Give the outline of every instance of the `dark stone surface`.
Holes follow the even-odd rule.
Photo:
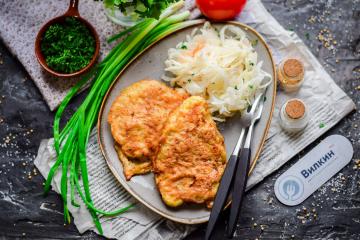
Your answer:
[[[360,159],[360,115],[357,111],[352,113],[326,134],[276,172],[267,178],[247,194],[236,234],[238,239],[292,239],[360,239],[360,179],[358,170],[353,169],[356,159]],[[27,238],[34,239],[47,238],[72,239],[76,238],[87,239],[98,239],[98,235],[88,232],[80,236],[74,225],[63,226],[62,204],[59,195],[52,192],[45,199],[42,194],[43,179],[39,174],[35,175],[33,162],[41,139],[51,137],[53,115],[43,101],[39,92],[21,65],[0,42],[0,185],[0,238]],[[285,28],[294,30],[306,43],[342,89],[346,91],[359,108],[360,104],[360,90],[355,89],[360,83],[360,2],[356,0],[291,0],[264,0],[266,7],[280,22]],[[352,141],[355,151],[354,157],[351,163],[300,206],[287,207],[278,202],[274,196],[273,187],[276,178],[325,137],[335,133],[344,135]],[[334,50],[328,50],[317,38],[319,31],[327,27],[336,42]],[[214,239],[224,239],[223,230],[228,215],[226,211],[217,227]],[[186,239],[201,239],[205,230],[205,225],[203,225]],[[67,115],[77,106],[83,95],[76,98]],[[30,172],[32,177],[27,177]]]

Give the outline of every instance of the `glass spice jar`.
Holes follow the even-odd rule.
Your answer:
[[[292,99],[288,100],[281,108],[280,113],[279,119],[280,117],[280,124],[283,129],[288,132],[293,133],[298,132],[304,129],[308,123],[308,110],[305,104],[302,100],[298,99],[294,98],[296,99]]]
[[[293,92],[298,90],[301,86],[304,80],[304,66],[303,64],[300,60],[293,58],[289,59],[286,59],[280,63],[277,69],[277,73],[279,84],[280,82],[280,87],[286,92]]]

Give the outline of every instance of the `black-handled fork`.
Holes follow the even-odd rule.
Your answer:
[[[240,211],[241,210],[242,202],[245,193],[247,182],[249,169],[251,158],[251,145],[252,135],[255,123],[261,118],[264,103],[263,99],[258,106],[256,113],[252,112],[251,121],[244,145],[241,152],[237,166],[236,173],[233,184],[232,201],[228,226],[227,233],[228,237],[232,238],[235,230]]]
[[[249,113],[245,113],[241,118],[243,125],[241,132],[236,145],[233,152],[228,161],[219,185],[210,216],[205,236],[205,240],[209,240],[210,238],[216,223],[228,199],[233,184],[232,184],[238,163],[240,158],[239,154],[242,146],[244,136],[245,136],[246,129],[252,122],[252,118],[257,107],[262,98],[263,94],[262,92],[255,100],[253,104]]]

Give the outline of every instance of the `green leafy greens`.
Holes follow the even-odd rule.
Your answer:
[[[41,43],[41,50],[49,67],[57,72],[64,73],[72,73],[82,69],[90,63],[95,51],[95,40],[87,27],[81,22],[74,17],[66,17],[63,23],[57,23],[52,25],[46,30]]]
[[[129,15],[132,10],[137,14],[138,14],[140,18],[153,18],[157,19],[159,18],[162,11],[172,3],[179,1],[177,0],[123,0],[104,0],[107,7],[113,8],[114,7],[119,8],[121,12],[125,15]]]

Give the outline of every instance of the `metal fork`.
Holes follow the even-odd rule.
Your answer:
[[[205,238],[206,240],[210,239],[211,234],[218,219],[220,214],[224,207],[230,193],[231,188],[235,172],[236,166],[242,164],[237,164],[241,156],[239,156],[240,151],[243,141],[247,127],[251,126],[253,121],[255,112],[259,103],[262,102],[263,97],[263,93],[258,95],[253,104],[250,111],[243,114],[241,118],[241,122],[243,126],[239,137],[236,145],[233,152],[228,161],[222,177],[220,183],[214,202],[210,216],[206,232]],[[252,126],[251,129],[252,132]]]
[[[252,135],[255,123],[261,118],[262,113],[264,104],[264,101],[261,97],[258,108],[252,109],[243,120],[245,125],[249,127],[244,145],[241,151],[239,158],[239,162],[237,165],[236,174],[234,180],[233,190],[232,197],[232,202],[230,212],[229,222],[227,232],[228,237],[232,237],[234,233],[239,215],[242,203],[243,197],[244,196],[247,182],[250,163],[251,157],[251,145]]]

